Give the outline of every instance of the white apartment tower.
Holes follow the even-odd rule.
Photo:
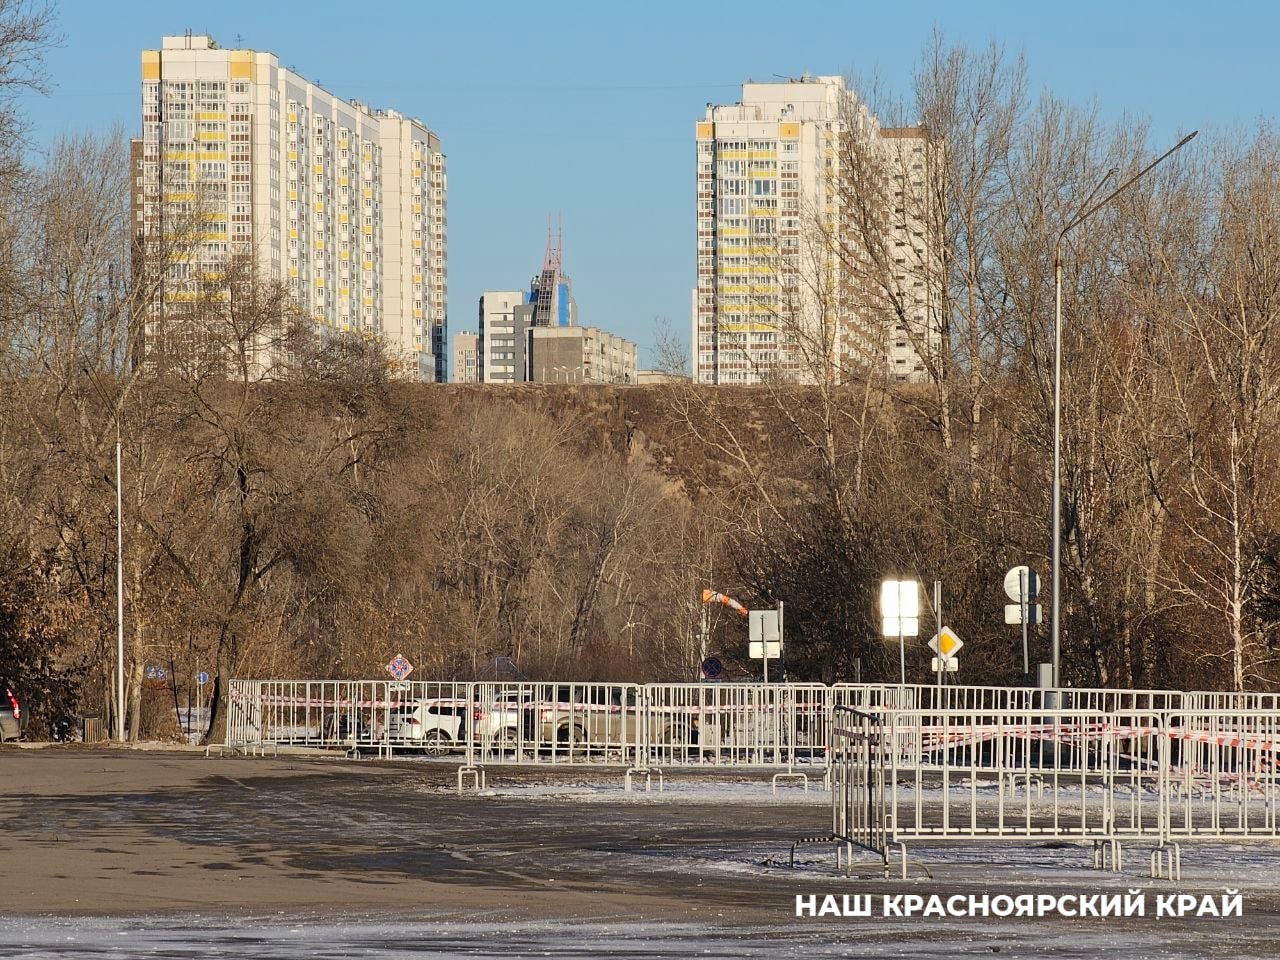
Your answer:
[[[526,381],[525,364],[526,326],[515,315],[526,300],[522,291],[485,291],[479,299],[479,381],[486,383],[517,383]]]
[[[161,49],[141,52],[143,132],[137,197],[140,233],[144,242],[199,209],[205,224],[193,253],[168,267],[160,308],[169,311],[195,298],[200,279],[218,274],[231,256],[251,256],[260,277],[287,284],[299,306],[314,318],[318,332],[345,331],[382,339],[406,375],[433,382],[446,379],[446,165],[438,136],[417,119],[341,99],[283,66],[275,54],[247,49],[221,49],[208,35],[164,36]]]
[[[739,104],[708,105],[704,118],[696,123],[698,283],[691,302],[694,380],[704,383],[749,384],[772,378],[803,382],[840,377],[853,368],[887,363],[890,377],[900,381],[926,379],[926,366],[919,355],[937,346],[930,334],[928,284],[919,268],[927,259],[928,245],[918,208],[901,198],[904,187],[924,197],[923,130],[884,130],[839,77],[806,77],[783,82],[745,83]],[[853,157],[871,158],[873,189],[884,212],[883,225],[872,242],[881,279],[894,286],[895,308],[886,311],[885,298],[869,292],[866,228],[856,229],[849,191],[868,182],[865,169],[853,176]]]

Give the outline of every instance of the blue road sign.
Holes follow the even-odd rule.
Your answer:
[[[197,675],[197,683],[200,685],[204,685],[208,683],[209,677],[208,673],[205,671],[200,671]]]
[[[407,678],[413,672],[414,666],[401,654],[397,654],[386,666],[387,672],[395,679],[401,681]]]
[[[701,664],[701,670],[704,677],[709,680],[718,678],[722,672],[723,668],[721,661],[716,657],[709,657]]]
[[[144,674],[144,678],[150,680],[162,680],[166,679],[167,675],[165,668],[153,665],[150,665],[145,668]]]

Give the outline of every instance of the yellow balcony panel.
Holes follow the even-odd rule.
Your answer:
[[[315,281],[315,286],[318,288],[322,288],[326,285],[323,277],[317,277]]]
[[[347,263],[350,259],[350,252],[345,250],[340,253],[340,260]]]
[[[340,176],[339,179],[339,186],[349,186],[349,180],[347,176]]]
[[[363,269],[368,270],[373,270],[373,262],[370,260],[364,260],[363,263]]]
[[[365,198],[372,198],[373,193],[372,188],[368,187],[364,187],[362,191],[362,196]]]
[[[290,239],[295,239],[298,237],[298,233],[297,229],[290,229],[288,233]]]
[[[243,50],[232,50],[230,58],[230,78],[234,80],[245,80],[252,79],[253,69],[253,51]]]
[[[713,122],[705,121],[696,122],[696,139],[712,139],[714,135],[714,126]]]
[[[298,277],[299,273],[298,268],[294,267],[289,267],[289,275],[292,279]]]
[[[184,161],[194,159],[196,155],[193,151],[173,150],[167,150],[164,155],[164,159],[168,161]]]
[[[315,212],[324,212],[325,206],[323,200],[316,200],[314,206]]]
[[[413,281],[411,282],[418,283],[422,283],[422,274],[418,273],[413,275]]]
[[[349,297],[349,287],[341,287],[339,293],[340,291],[340,296],[344,298]]]
[[[201,131],[198,135],[198,140],[203,143],[225,142],[226,136],[225,132],[209,131]],[[203,150],[200,156],[204,156]]]
[[[420,249],[422,246],[422,242],[420,239],[416,239],[412,242],[415,249]]]
[[[195,201],[198,195],[193,192],[167,192],[162,195],[165,202]]]
[[[297,156],[297,152],[293,150],[289,150],[287,156],[289,161],[296,161],[298,157]]]
[[[747,151],[730,150],[716,153],[717,159],[747,159],[748,155]]]
[[[779,122],[779,137],[783,139],[797,139],[800,135],[800,122]]]
[[[315,163],[313,166],[313,172],[316,174],[323,174],[324,170],[324,167],[322,163]]]
[[[287,118],[289,122],[296,122],[298,118],[297,112],[293,111],[289,111],[287,114]]]
[[[415,308],[413,312],[415,318],[421,318],[423,314],[422,310],[419,308]]]
[[[141,58],[142,80],[159,80],[161,75],[160,66],[160,51],[148,50],[142,51]]]
[[[315,249],[322,252],[325,248],[325,242],[321,239],[317,239],[315,242]]]
[[[362,228],[363,235],[372,235],[372,226],[367,225]]]
[[[415,202],[413,205],[413,213],[418,214],[422,213],[422,207],[421,203]]]
[[[225,121],[227,117],[226,111],[197,111],[194,118],[198,121]]]

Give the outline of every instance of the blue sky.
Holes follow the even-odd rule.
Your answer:
[[[637,339],[646,365],[656,317],[668,317],[676,333],[688,339],[689,290],[694,282],[693,124],[708,101],[734,102],[742,80],[784,75],[878,71],[893,91],[906,96],[917,54],[936,25],[951,40],[984,45],[991,37],[1026,53],[1033,84],[1079,102],[1096,101],[1105,117],[1149,116],[1155,136],[1166,140],[1178,129],[1212,130],[1274,117],[1280,77],[1274,39],[1280,34],[1280,7],[1269,3],[1109,2],[797,2],[554,2],[293,2],[221,0],[217,3],[63,1],[61,8],[62,45],[47,57],[53,90],[28,102],[37,143],[46,143],[64,132],[138,127],[139,52],[167,33],[209,32],[220,44],[270,50],[302,74],[340,95],[418,115],[440,134],[449,163],[449,332],[476,328],[476,301],[482,290],[522,288],[541,261],[548,211],[564,212],[567,261],[584,322]]]

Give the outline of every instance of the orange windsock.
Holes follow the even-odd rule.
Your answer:
[[[705,603],[713,603],[718,602],[738,612],[744,617],[748,616],[749,612],[742,604],[728,596],[709,589],[704,589],[702,593],[702,601]]]

